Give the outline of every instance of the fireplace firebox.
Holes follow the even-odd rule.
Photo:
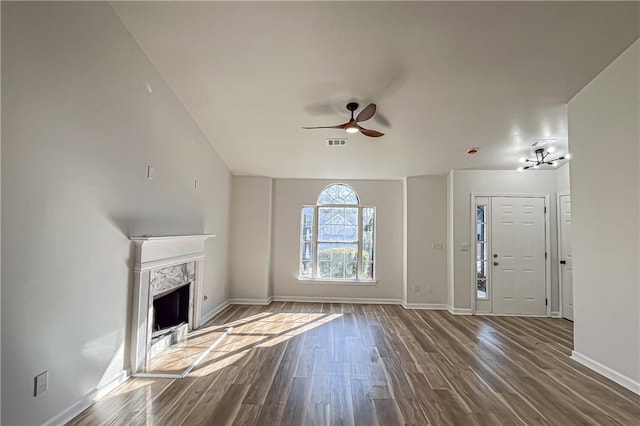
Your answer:
[[[174,327],[189,322],[189,301],[190,299],[189,288],[190,282],[180,287],[172,290],[166,293],[154,296],[153,305],[153,315],[152,332],[154,337],[166,330],[169,331]]]

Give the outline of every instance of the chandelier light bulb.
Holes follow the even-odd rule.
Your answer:
[[[549,147],[547,150],[548,153],[553,153],[555,152],[555,148],[553,147]]]
[[[563,157],[568,160],[569,159],[571,158],[571,154],[569,153],[568,153]]]
[[[519,172],[523,172],[524,170],[525,169],[521,166],[517,168],[518,173]]]
[[[526,158],[525,157],[521,157],[517,160],[521,163],[525,163],[526,162]]]

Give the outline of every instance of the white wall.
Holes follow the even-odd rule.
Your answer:
[[[640,197],[639,150],[640,140],[640,40],[636,42],[594,79],[569,102],[569,133],[573,155],[571,173],[574,279],[574,320],[575,351],[634,381],[640,390],[640,301],[639,242],[640,230],[639,209]]]
[[[2,3],[2,241],[2,424],[41,424],[111,378],[128,365],[128,320],[130,316],[132,248],[127,235],[147,234],[213,233],[218,235],[207,242],[203,312],[207,313],[228,297],[226,291],[230,173],[169,88],[106,3]],[[37,398],[32,397],[34,375],[49,370],[49,390]],[[154,180],[145,178],[148,164],[155,166]],[[147,82],[154,93],[147,92]]]
[[[556,193],[570,193],[570,163],[568,162],[556,170]]]
[[[453,287],[454,309],[471,309],[471,299],[473,284],[471,277],[471,256],[473,252],[470,247],[473,242],[471,228],[471,193],[494,194],[538,194],[549,195],[550,241],[551,289],[551,312],[558,312],[558,266],[556,236],[556,175],[554,170],[544,171],[536,171],[532,170],[523,172],[505,170],[499,171],[488,171],[456,170],[449,175],[452,181],[453,211],[453,241],[448,241],[452,245],[453,259]],[[460,243],[469,243],[470,251],[460,251]]]
[[[230,267],[231,297],[247,299],[265,299],[270,296],[271,240],[272,179],[267,177],[233,176],[232,183],[231,221],[230,242]]]
[[[275,179],[274,185],[273,222],[272,236],[273,276],[274,296],[391,299],[400,301],[402,296],[403,234],[403,196],[402,181],[338,180]],[[300,242],[300,221],[301,207],[306,204],[315,204],[319,193],[326,186],[335,182],[345,183],[352,186],[358,194],[361,204],[376,207],[376,276],[379,283],[375,286],[319,283],[315,284],[301,283],[298,279]]]
[[[447,304],[447,176],[419,176],[407,178],[407,219],[408,223],[407,232],[407,302],[425,304]],[[432,244],[441,244],[441,249],[434,249]],[[419,292],[415,291],[415,285],[419,286]]]

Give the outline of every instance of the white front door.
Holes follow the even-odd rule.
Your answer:
[[[559,225],[560,241],[560,269],[562,288],[562,317],[573,321],[573,291],[572,268],[571,224],[571,200],[570,195],[563,195],[559,197],[560,209]]]
[[[493,312],[497,314],[546,315],[545,211],[545,198],[492,197],[492,255],[491,259],[493,282]]]

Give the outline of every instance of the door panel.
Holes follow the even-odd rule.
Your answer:
[[[492,258],[493,294],[493,312],[499,314],[546,315],[545,246],[545,229],[544,198],[492,197],[492,248],[493,254]]]
[[[559,220],[560,226],[560,259],[566,263],[560,265],[560,271],[562,282],[562,290],[563,302],[562,313],[563,317],[573,321],[573,290],[572,267],[571,227],[571,200],[570,195],[564,195],[559,197],[560,207],[560,216]]]

